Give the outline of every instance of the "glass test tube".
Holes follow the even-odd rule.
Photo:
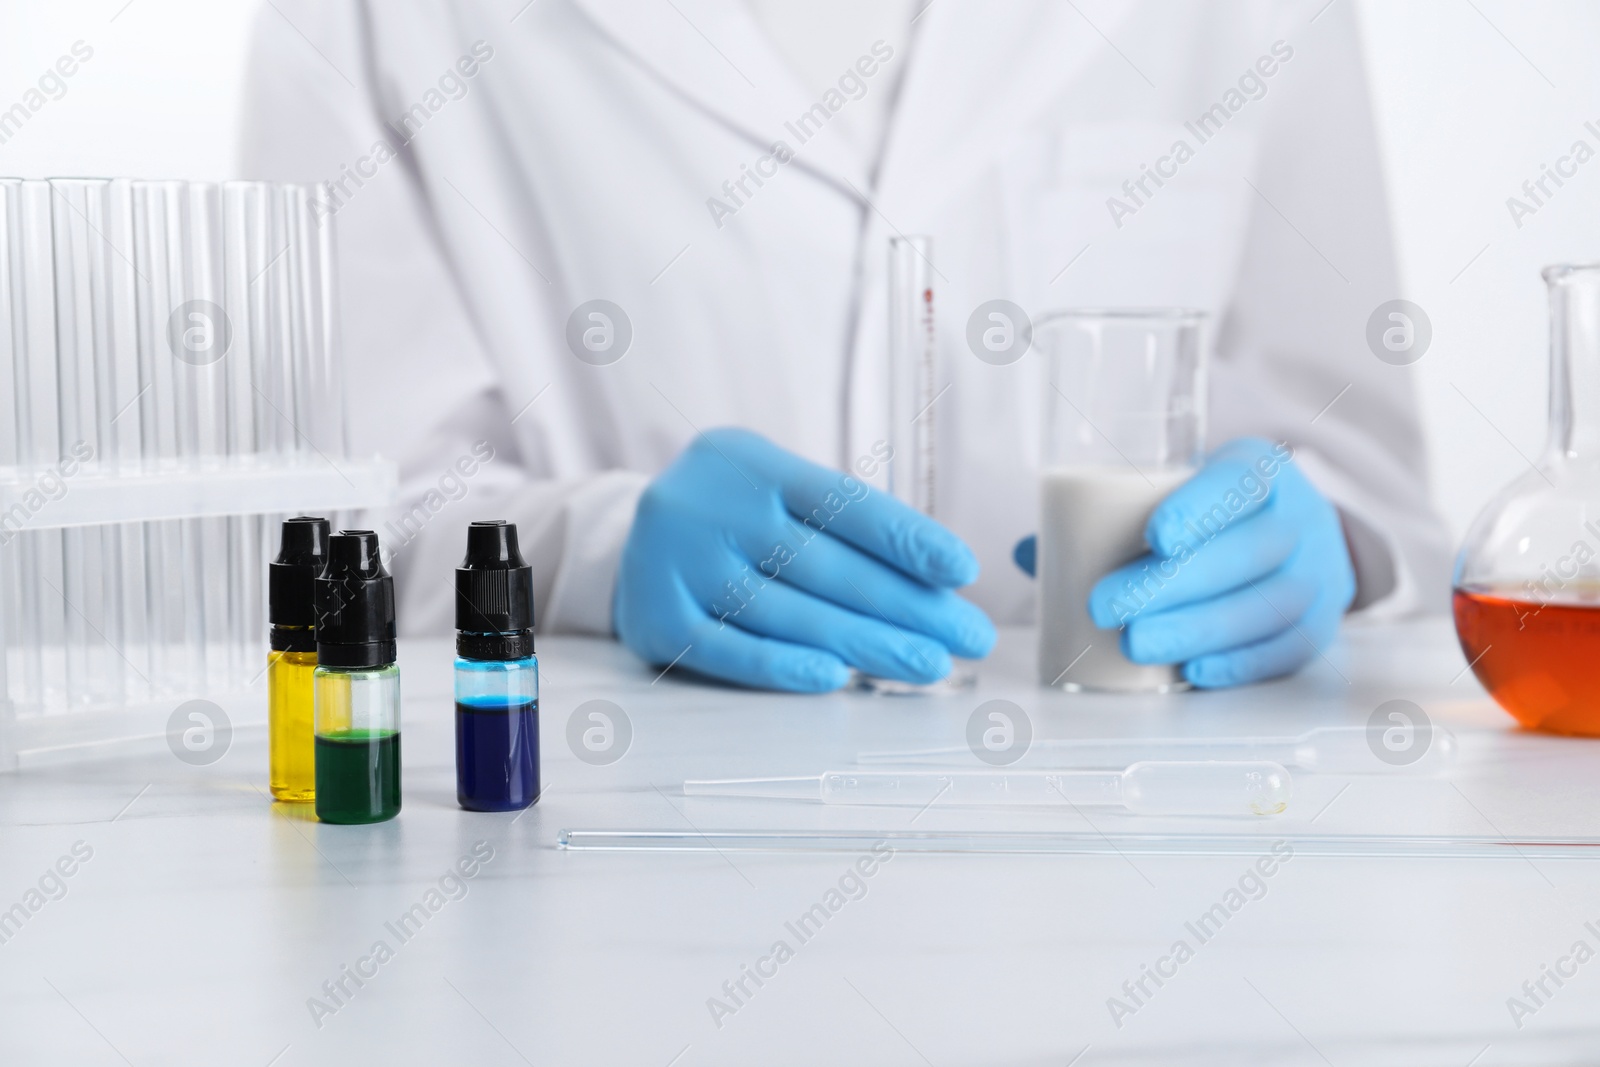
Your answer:
[[[58,460],[78,448],[100,457],[104,450],[99,417],[110,392],[105,378],[111,373],[110,241],[107,232],[112,228],[109,180],[50,180],[56,329],[57,435],[52,460]],[[105,568],[105,527],[67,528],[56,533],[61,555],[60,580],[55,591],[65,603],[63,667],[69,705],[88,704],[108,686],[107,642],[117,645],[119,617],[113,617],[106,596],[89,597],[89,590],[111,592],[112,584]]]
[[[5,367],[13,429],[5,461],[27,476],[55,458],[56,371],[54,353],[54,305],[50,189],[46,181],[0,180],[0,312],[5,315],[0,340],[8,356]],[[10,614],[6,646],[12,661],[7,679],[16,704],[43,705],[61,681],[59,673],[48,669],[44,649],[51,639],[59,643],[65,605],[44,586],[43,570],[49,549],[59,544],[52,534],[0,526],[0,563],[8,580],[0,582],[0,597]]]
[[[215,185],[170,181],[134,181],[135,260],[139,268],[139,350],[144,464],[157,469],[193,468],[222,454],[221,372],[215,365],[221,326],[214,311],[223,297],[219,193]],[[225,629],[226,578],[211,579],[225,547],[209,527],[218,520],[191,518],[148,522],[145,529],[147,612],[160,688],[169,694],[207,687],[212,680],[209,633]]]
[[[271,452],[282,423],[265,400],[273,387],[271,371],[281,346],[281,333],[273,313],[284,302],[285,243],[275,218],[276,188],[262,182],[227,182],[221,188],[224,271],[221,327],[227,331],[227,350],[220,364],[225,375],[228,419],[227,456],[233,463]],[[241,516],[228,519],[227,578],[229,589],[229,678],[237,680],[254,675],[253,651],[259,648],[259,622],[262,617],[260,561],[271,545],[275,516]]]

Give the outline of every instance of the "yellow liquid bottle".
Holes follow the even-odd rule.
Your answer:
[[[311,802],[315,799],[314,718],[313,676],[317,663],[316,652],[275,651],[269,653],[268,683],[269,691],[269,755],[271,793],[275,800],[298,803]]]
[[[314,582],[326,563],[331,526],[326,519],[302,516],[283,521],[280,552],[269,568],[270,647],[268,669],[269,733],[269,774],[271,794],[277,801],[307,803],[315,801],[314,676],[318,661],[315,629]]]

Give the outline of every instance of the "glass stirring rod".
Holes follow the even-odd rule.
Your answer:
[[[685,781],[684,795],[804,800],[822,803],[885,806],[927,806],[933,803],[989,807],[1018,806],[1076,806],[1119,807],[1140,815],[1274,815],[1286,810],[1293,787],[1289,773],[1280,764],[1264,761],[1139,761],[1119,771],[938,771],[906,770],[830,771],[816,776],[701,780]]]
[[[1267,761],[1310,772],[1336,774],[1406,773],[1417,775],[1442,771],[1456,763],[1460,743],[1449,730],[1438,725],[1394,726],[1371,735],[1367,726],[1318,727],[1297,736],[1077,739],[1035,740],[1028,749],[1046,763],[1071,768],[1115,768],[1146,759]],[[856,759],[859,764],[946,764],[954,757],[971,755],[965,745],[925,749],[861,753]]]

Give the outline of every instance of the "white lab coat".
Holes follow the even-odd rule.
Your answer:
[[[1249,2],[938,1],[927,7],[864,89],[887,92],[889,64],[904,65],[881,159],[875,162],[826,124],[802,144],[789,124],[815,105],[738,0],[407,0],[274,0],[257,22],[245,100],[244,176],[343,183],[335,194],[353,449],[400,459],[411,519],[374,522],[393,553],[404,633],[451,626],[450,570],[460,559],[468,519],[516,520],[537,576],[542,628],[610,633],[616,565],[639,491],[704,427],[744,425],[817,462],[846,467],[886,436],[885,240],[897,231],[934,237],[948,389],[937,402],[944,464],[937,517],[975,548],[983,574],[967,594],[1001,623],[1032,619],[1032,582],[1010,562],[1012,544],[1035,529],[1040,357],[993,367],[965,348],[966,317],[980,302],[1003,297],[1038,315],[1063,306],[1188,305],[1213,315],[1210,441],[1251,433],[1291,441],[1307,474],[1340,506],[1356,550],[1365,599],[1391,612],[1443,606],[1449,557],[1444,528],[1431,509],[1411,371],[1375,359],[1364,338],[1372,309],[1399,294],[1360,48],[1349,4]],[[564,338],[572,309],[598,297],[622,307],[634,334],[624,359],[601,367],[576,359]],[[735,198],[727,191],[781,139],[794,158]],[[1135,198],[1122,188],[1145,164],[1176,175]],[[1226,118],[1204,142],[1187,126],[1215,104]],[[1193,158],[1161,163],[1182,138]],[[484,440],[494,460],[462,464]]]

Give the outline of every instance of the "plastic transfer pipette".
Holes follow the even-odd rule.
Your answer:
[[[907,806],[925,807],[934,803],[973,806],[1110,806],[1150,815],[1272,815],[1286,810],[1291,794],[1291,777],[1281,765],[1264,761],[1218,762],[1141,761],[1119,771],[831,771],[815,776],[685,781],[684,795],[806,800],[832,804]]]
[[[1267,761],[1310,772],[1337,774],[1397,773],[1428,774],[1453,766],[1460,746],[1451,731],[1433,724],[1406,731],[1383,730],[1371,734],[1366,726],[1318,727],[1297,736],[1035,740],[1028,751],[1039,755],[1039,762],[1062,768],[1121,768],[1140,760],[1186,760]],[[857,761],[863,765],[949,763],[953,757],[971,757],[965,745],[914,750],[861,753]]]

